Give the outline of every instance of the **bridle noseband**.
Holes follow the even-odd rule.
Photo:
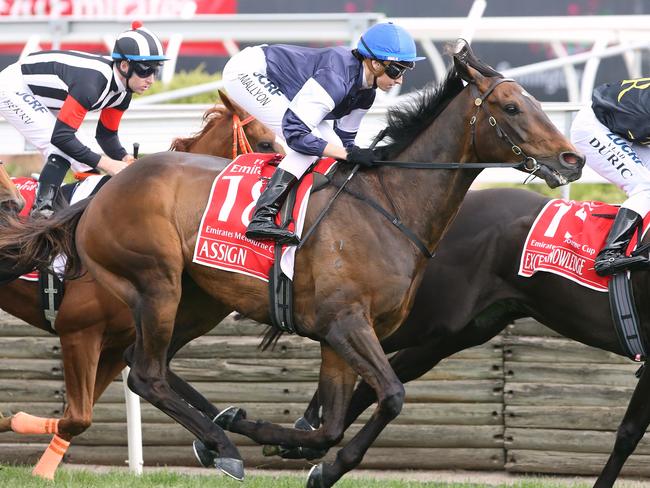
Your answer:
[[[496,119],[492,116],[484,102],[499,84],[506,82],[515,82],[515,80],[510,78],[499,78],[482,94],[479,92],[478,88],[474,82],[470,82],[470,92],[474,99],[474,104],[476,107],[476,111],[470,119],[469,123],[471,127],[471,139],[472,149],[476,155],[477,159],[481,160],[476,144],[476,128],[479,114],[482,108],[488,118],[488,123],[495,128],[498,137],[509,144],[513,153],[518,156],[522,156],[522,161],[516,168],[534,175],[541,167],[535,158],[527,155],[518,145],[513,142],[511,138],[499,125]]]

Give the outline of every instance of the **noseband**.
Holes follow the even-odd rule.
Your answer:
[[[469,123],[471,127],[471,140],[472,148],[478,159],[481,160],[476,145],[476,129],[478,117],[482,108],[488,118],[488,123],[495,128],[498,137],[509,144],[513,153],[518,156],[522,156],[522,160],[516,168],[534,175],[541,167],[535,158],[529,156],[517,145],[512,140],[509,136],[499,125],[497,121],[491,114],[487,106],[484,102],[499,84],[506,82],[515,82],[515,79],[505,78],[499,78],[481,95],[475,83],[470,83],[470,91],[474,99],[474,103],[476,110],[474,114],[470,119]]]

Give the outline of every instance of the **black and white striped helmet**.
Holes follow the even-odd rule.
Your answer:
[[[164,61],[169,59],[164,56],[163,48],[161,43],[157,36],[147,29],[142,26],[142,22],[138,21],[133,21],[131,29],[120,34],[117,39],[111,57],[114,59],[122,59],[134,61]]]

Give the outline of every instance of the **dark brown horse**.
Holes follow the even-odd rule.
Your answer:
[[[260,322],[269,322],[267,284],[243,274],[233,274],[191,263],[202,211],[217,172],[205,157],[175,153],[151,155],[117,175],[90,201],[75,205],[49,221],[0,226],[0,257],[15,262],[5,265],[4,272],[15,272],[49,260],[54,253],[66,252],[72,273],[84,265],[93,277],[129,306],[136,325],[136,342],[125,354],[131,366],[128,387],[183,425],[215,453],[215,465],[236,478],[243,478],[243,465],[238,450],[209,416],[219,411],[168,368],[169,361],[184,344],[205,333],[234,309]],[[349,193],[342,193],[315,233],[297,255],[294,280],[297,332],[320,342],[322,361],[319,388],[323,394],[323,425],[312,432],[246,420],[236,408],[219,423],[260,443],[285,444],[322,448],[334,445],[344,434],[345,413],[358,375],[373,386],[379,400],[377,409],[359,433],[339,453],[334,463],[317,465],[309,474],[308,486],[332,486],[343,474],[356,466],[377,435],[401,411],[405,389],[391,368],[378,340],[391,334],[407,316],[427,260],[417,243],[433,251],[479,169],[440,170],[432,163],[424,169],[381,167],[362,172],[348,184],[348,189],[399,215],[390,219]],[[454,54],[454,68],[438,91],[425,90],[409,104],[394,110],[387,131],[393,142],[383,149],[384,158],[404,161],[441,161],[526,163],[552,186],[576,179],[585,160],[547,118],[539,104],[514,81],[508,80],[475,58],[465,43]],[[307,228],[352,170],[343,166],[334,179],[334,184],[315,194],[306,219]],[[411,240],[393,225],[400,222],[410,230]],[[76,230],[76,247],[70,238]],[[27,243],[16,249],[15,242]]]
[[[531,317],[568,338],[627,357],[618,339],[611,314],[608,294],[594,291],[554,274],[539,272],[527,279],[518,275],[521,254],[530,228],[548,199],[530,191],[510,189],[469,192],[449,230],[440,243],[435,256],[428,265],[409,316],[400,329],[381,343],[386,353],[397,352],[389,362],[402,382],[416,379],[434,367],[443,359],[459,351],[484,343],[499,333],[516,318]],[[645,367],[629,403],[627,411],[618,430],[613,452],[594,485],[599,488],[612,487],[627,458],[631,455],[650,423],[650,368]],[[643,336],[650,339],[650,309],[647,305],[648,275],[646,271],[632,273]],[[355,391],[346,420],[347,426],[376,400],[374,390],[363,382]],[[318,397],[315,396],[303,418],[311,425],[318,426]],[[312,451],[307,451],[309,457],[317,455]]]
[[[65,294],[56,319],[55,329],[60,339],[66,389],[67,406],[62,419],[42,419],[21,414],[0,419],[0,432],[12,430],[23,434],[51,433],[42,426],[58,424],[55,430],[63,440],[69,442],[73,437],[81,434],[91,425],[93,405],[115,377],[124,367],[123,352],[135,339],[135,328],[127,307],[87,275],[79,279],[67,282]],[[247,144],[262,152],[283,152],[282,147],[275,142],[275,134],[233,102],[224,93],[220,93],[223,105],[218,105],[205,112],[203,129],[193,137],[175,140],[171,148],[191,152],[209,151],[205,154],[228,157],[232,155],[234,145],[239,150]],[[21,279],[10,281],[0,287],[0,308],[32,325],[47,331],[52,330],[42,311],[39,284]],[[10,219],[23,207],[24,201],[4,170],[0,169],[0,215]],[[47,478],[53,478],[57,464],[39,462],[34,474]],[[218,168],[224,167],[224,160],[206,158],[206,163]]]

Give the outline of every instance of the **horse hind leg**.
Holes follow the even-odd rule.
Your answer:
[[[209,448],[219,453],[220,461],[216,467],[235,479],[244,479],[243,461],[237,449],[220,427],[188,404],[170,385],[168,381],[167,353],[170,343],[180,296],[180,283],[166,282],[165,277],[170,275],[163,273],[159,280],[153,280],[155,287],[150,286],[146,295],[138,295],[137,304],[131,308],[136,311],[135,318],[137,335],[135,345],[131,352],[131,368],[128,378],[129,388],[175,420],[197,437]]]
[[[648,402],[648,394],[650,390],[650,367],[644,367],[643,372],[635,388],[623,419],[618,429],[614,448],[604,468],[594,484],[594,488],[608,488],[613,486],[625,462],[635,449],[638,443],[644,435],[650,423],[650,402]]]
[[[214,419],[220,412],[214,405],[188,383],[177,375],[169,368],[169,364],[179,350],[191,341],[209,332],[227,316],[231,310],[224,307],[203,291],[196,284],[188,275],[183,276],[183,296],[180,301],[173,333],[167,353],[168,368],[167,373],[167,378],[172,389],[195,408],[203,413],[210,419]]]
[[[33,475],[52,480],[57,468],[69,446],[71,439],[85,431],[90,425],[91,421],[95,376],[101,348],[102,329],[97,327],[89,327],[70,333],[62,333],[60,337],[66,388],[68,395],[68,405],[62,419],[47,419],[19,412],[11,418],[11,429],[15,432],[23,434],[54,434],[53,439],[33,470]]]
[[[208,400],[190,384],[172,371],[169,364],[180,349],[192,340],[207,333],[226,317],[229,311],[219,306],[211,297],[199,290],[194,283],[190,282],[183,285],[184,292],[191,289],[192,300],[181,300],[175,326],[168,353],[168,362],[167,379],[173,390],[189,404],[210,419],[216,419],[221,413],[219,409]],[[228,467],[223,464],[233,462],[219,457],[218,453],[207,447],[199,438],[193,442],[193,449],[198,462],[204,467],[216,466],[228,473],[233,469]],[[242,409],[240,414],[245,415]],[[224,309],[219,313],[219,308]]]

